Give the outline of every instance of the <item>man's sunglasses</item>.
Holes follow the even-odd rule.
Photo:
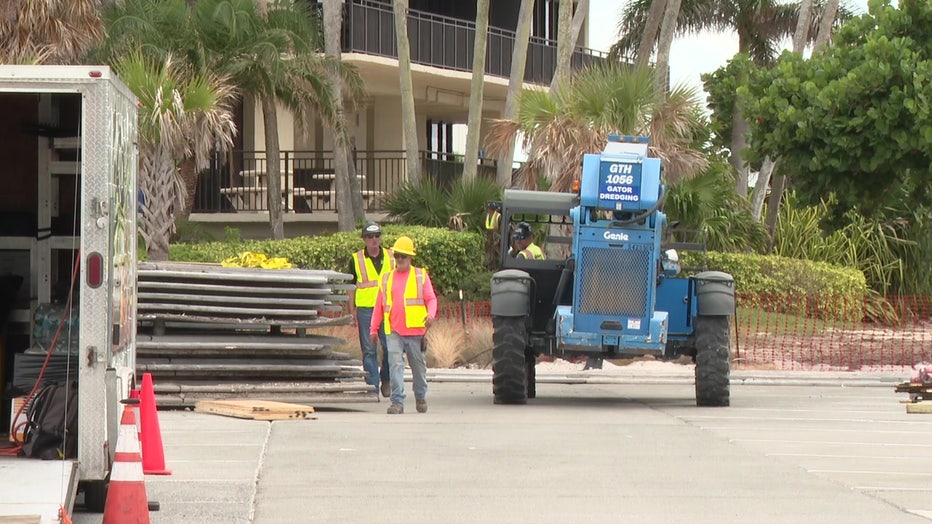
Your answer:
[[[370,239],[376,238],[380,238],[380,235],[377,234],[373,235],[369,234],[371,235],[363,235],[363,238]]]
[[[409,255],[399,254],[397,253],[393,255],[395,259],[407,259],[411,257]]]

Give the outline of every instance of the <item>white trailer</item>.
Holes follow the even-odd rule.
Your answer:
[[[53,461],[24,458],[0,457],[0,517],[12,515],[41,515],[41,522],[58,522],[60,506],[70,513],[81,484],[88,506],[102,510],[121,411],[120,401],[135,387],[137,156],[137,99],[107,66],[0,66],[0,191],[0,275],[21,275],[23,282],[15,296],[2,297],[9,311],[0,341],[0,374],[4,387],[10,383],[16,359],[35,347],[34,314],[41,305],[64,299],[73,289],[72,309],[77,312],[77,336],[71,344],[60,342],[53,354],[69,354],[65,373],[78,381],[77,458]],[[10,400],[5,398],[3,416],[11,417]]]

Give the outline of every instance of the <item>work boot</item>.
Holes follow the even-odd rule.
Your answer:
[[[387,412],[387,414],[403,414],[404,410],[404,406],[401,404],[397,403],[393,403],[388,407]]]
[[[381,382],[381,393],[382,397],[388,398],[391,394],[391,386],[390,382]]]
[[[428,409],[426,399],[419,399],[417,400],[416,401],[416,409],[418,413],[426,413]]]

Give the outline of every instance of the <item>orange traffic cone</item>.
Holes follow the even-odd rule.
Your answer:
[[[140,402],[133,403],[131,407],[133,409],[139,442],[142,446],[143,440],[143,436],[141,426],[141,415],[140,411],[141,397],[141,393],[139,389],[134,389],[129,391],[129,398],[138,400]]]
[[[142,382],[140,411],[141,415],[141,434],[143,470],[145,474],[162,475],[170,475],[172,471],[165,469],[165,464],[163,447],[151,374],[145,372]]]
[[[110,475],[110,482],[102,522],[104,524],[149,524],[148,503],[142,466],[141,450],[137,434],[135,418],[133,414],[132,404],[139,401],[135,399],[123,400],[124,408],[118,435],[114,459]]]

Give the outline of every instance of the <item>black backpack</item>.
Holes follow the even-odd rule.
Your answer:
[[[25,456],[47,460],[71,458],[77,457],[78,384],[76,380],[65,383],[52,383],[43,385],[27,407],[27,423],[24,429],[24,443],[22,452]]]

